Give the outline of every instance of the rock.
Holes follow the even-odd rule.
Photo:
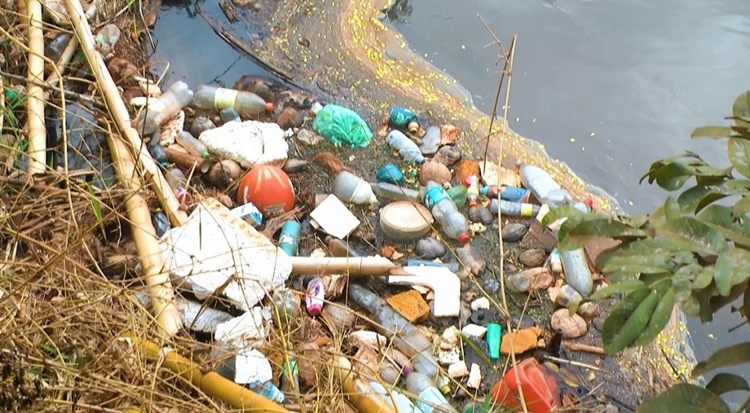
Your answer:
[[[442,185],[450,181],[453,176],[447,166],[441,163],[434,161],[428,161],[421,165],[418,172],[419,180],[422,185],[426,185],[428,181],[433,181],[441,185]]]
[[[419,240],[416,244],[414,252],[421,258],[427,260],[433,260],[437,258],[441,257],[446,254],[446,249],[443,243],[439,240],[435,238],[431,237],[427,237]]]
[[[448,367],[448,376],[453,379],[461,378],[469,375],[469,371],[467,366],[465,362],[461,361],[460,362],[452,364]]]
[[[541,289],[546,289],[550,287],[554,284],[554,278],[548,269],[541,267],[528,269],[514,274],[506,276],[506,284],[509,289],[514,292],[532,292]]]
[[[455,144],[458,140],[461,131],[459,127],[452,123],[448,123],[440,126],[440,137],[441,135],[440,144],[443,145],[450,145]]]
[[[426,319],[430,313],[430,308],[422,297],[420,293],[414,290],[409,290],[386,298],[386,300],[396,311],[410,322],[413,323]]]
[[[481,386],[481,382],[482,376],[480,367],[476,364],[471,364],[471,368],[467,382],[467,387],[473,389],[479,389]]]
[[[489,299],[485,297],[481,297],[481,298],[475,300],[471,302],[470,308],[474,311],[483,310],[489,310],[490,308],[490,303]]]
[[[434,155],[437,151],[441,141],[441,133],[440,128],[435,126],[431,126],[427,128],[427,129],[422,139],[422,142],[419,148],[421,153],[426,156],[430,155]]]
[[[195,137],[199,137],[203,132],[207,130],[216,128],[215,124],[210,118],[203,116],[199,116],[194,119],[190,129],[190,133]]]
[[[242,170],[239,164],[233,160],[225,159],[213,165],[209,171],[208,177],[212,185],[218,188],[223,189],[231,185],[241,177]]]
[[[461,332],[465,335],[470,337],[474,337],[483,338],[486,333],[487,329],[486,327],[474,324],[468,324],[462,328]]]
[[[536,323],[532,316],[525,314],[523,316],[517,315],[512,315],[510,322],[514,329],[522,329],[529,328],[535,326]]]
[[[459,330],[454,326],[450,326],[445,330],[441,336],[440,344],[440,348],[444,350],[449,350],[458,347],[460,334]]]
[[[299,141],[311,146],[317,145],[319,143],[324,141],[323,137],[309,130],[305,129],[302,129],[297,132],[297,138]]]
[[[304,120],[303,116],[295,109],[290,107],[286,107],[277,117],[276,122],[282,129],[287,129],[298,128],[303,124]]]
[[[308,165],[307,161],[300,159],[287,159],[282,169],[289,174],[302,172],[306,169]]]
[[[521,223],[511,223],[503,226],[502,231],[502,239],[507,242],[516,242],[521,241],[526,234],[528,230],[528,225]]]
[[[511,341],[513,345],[513,350],[516,355],[521,354],[531,349],[537,348],[539,337],[542,331],[539,327],[531,327],[513,331],[512,333],[505,332],[502,338],[500,351],[502,355],[507,355],[511,354]]]
[[[597,317],[599,313],[598,306],[591,302],[587,302],[580,305],[577,312],[580,316],[586,320],[592,320]]]
[[[571,315],[569,309],[561,309],[552,314],[550,323],[551,327],[554,331],[560,331],[564,338],[574,339],[583,336],[588,331],[588,326],[586,322],[583,318],[576,314]]]
[[[457,163],[454,168],[454,182],[459,184],[463,184],[469,177],[473,176],[480,177],[481,173],[479,165],[479,161],[472,159],[464,159]]]
[[[528,268],[539,267],[543,265],[547,257],[547,255],[545,251],[541,249],[529,249],[531,250],[526,250],[520,253],[518,257],[518,261],[523,265]]]
[[[432,161],[438,162],[448,167],[452,166],[461,159],[461,153],[459,149],[452,145],[448,145],[440,148],[436,154],[432,159]]]
[[[490,323],[500,321],[501,315],[498,310],[487,310],[479,309],[479,310],[472,312],[470,319],[472,323],[480,325],[485,326]]]
[[[475,222],[480,222],[484,225],[489,225],[495,220],[495,215],[486,207],[480,204],[470,207],[468,214],[470,221]]]

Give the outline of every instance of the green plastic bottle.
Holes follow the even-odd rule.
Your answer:
[[[457,185],[446,191],[450,197],[459,209],[465,206],[467,202],[467,190],[466,186],[462,185]]]

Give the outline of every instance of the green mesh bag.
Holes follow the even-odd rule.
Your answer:
[[[341,146],[344,142],[353,147],[367,147],[372,139],[373,134],[365,121],[355,112],[349,109],[333,104],[328,104],[321,109],[317,114],[313,123],[313,129],[336,146]]]

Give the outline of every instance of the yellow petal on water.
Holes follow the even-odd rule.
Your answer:
[[[570,140],[571,143],[574,143],[576,141],[575,138],[571,137]]]
[[[515,121],[518,122],[520,121],[520,117],[516,117]]]
[[[594,137],[595,136],[595,132],[591,132],[590,135],[590,137]]]
[[[465,50],[466,49],[465,45],[462,44],[461,46],[462,47],[460,48]]]

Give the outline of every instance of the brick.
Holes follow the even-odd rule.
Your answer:
[[[410,322],[416,322],[426,319],[430,312],[430,308],[419,292],[415,290],[410,290],[388,297],[386,300],[396,311]]]

